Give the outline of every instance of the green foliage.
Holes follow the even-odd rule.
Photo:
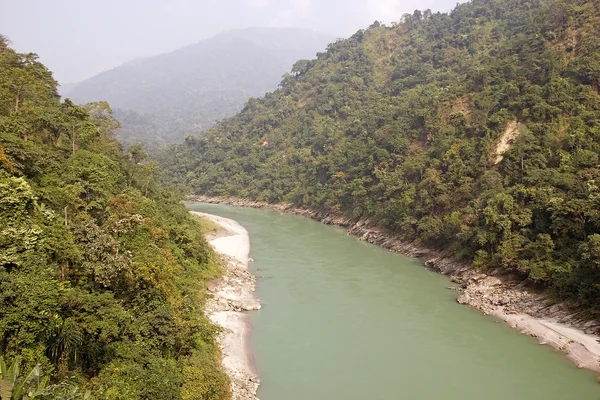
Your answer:
[[[215,365],[208,357],[212,357],[211,352],[196,350],[186,361],[183,370],[183,384],[181,390],[181,395],[183,400],[226,400],[230,399],[231,395],[227,389],[227,380],[217,368],[208,369],[205,365]]]
[[[520,274],[586,306],[600,307],[600,276],[593,256],[596,235],[600,234],[600,165],[599,35],[600,9],[597,1],[569,0],[479,0],[459,5],[451,13],[414,12],[389,28],[378,23],[348,38],[332,44],[314,60],[298,62],[284,78],[280,89],[260,99],[251,99],[237,116],[220,122],[202,138],[189,137],[159,156],[164,169],[183,187],[202,194],[243,197],[271,202],[290,202],[298,206],[339,213],[356,220],[366,218],[424,244],[447,249],[483,268],[504,268]]]
[[[26,376],[21,376],[20,371],[20,364],[21,360],[17,357],[8,367],[3,357],[0,356],[0,398],[8,400],[15,400],[40,398],[44,393],[49,381],[49,377],[43,377],[40,366],[36,365]]]
[[[190,361],[196,374],[207,377],[202,390],[206,398],[228,398],[229,380],[220,368],[215,329],[202,314],[206,282],[219,272],[203,233],[203,228],[187,211],[178,198],[156,181],[156,163],[147,161],[141,149],[133,148],[125,155],[113,136],[119,125],[106,102],[78,106],[68,100],[61,102],[51,75],[36,59],[36,55],[15,53],[0,36],[0,210],[0,353],[14,361],[8,368],[0,357],[2,399],[183,399],[182,388],[189,387]],[[31,372],[24,376],[19,376],[18,367]]]

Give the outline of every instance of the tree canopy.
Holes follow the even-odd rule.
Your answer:
[[[343,214],[352,219],[368,219],[425,245],[445,249],[462,259],[471,260],[482,269],[500,268],[515,272],[585,306],[600,308],[600,273],[596,245],[600,238],[600,192],[598,187],[600,146],[600,2],[577,0],[474,0],[446,13],[420,12],[405,15],[391,27],[376,23],[349,38],[333,43],[313,60],[297,62],[283,80],[279,89],[260,99],[251,99],[240,114],[220,122],[202,138],[190,137],[161,156],[161,162],[172,178],[195,193],[249,198],[274,203],[289,202],[299,206]]]
[[[178,198],[156,181],[156,163],[148,162],[138,147],[124,153],[113,135],[118,125],[107,102],[79,106],[57,96],[57,84],[35,54],[23,54],[12,51],[5,38],[0,37],[0,381],[2,398],[139,399],[229,399],[229,380],[222,371],[215,337],[217,330],[202,313],[206,282],[219,274],[218,265],[204,238],[200,224],[190,216]]]

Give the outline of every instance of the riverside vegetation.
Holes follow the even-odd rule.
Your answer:
[[[215,328],[202,313],[207,281],[219,275],[220,269],[203,236],[204,231],[176,197],[157,183],[155,163],[145,161],[139,146],[124,153],[112,133],[119,126],[106,102],[77,106],[67,99],[61,102],[53,76],[37,59],[36,54],[20,54],[10,48],[6,39],[0,36],[0,356],[0,396],[4,399],[38,398],[59,399],[226,399],[230,397],[228,377],[221,371]]]
[[[254,199],[271,203],[290,203],[295,206],[344,215],[354,220],[367,219],[423,245],[442,249],[485,270],[497,269],[510,271],[590,310],[600,310],[600,3],[596,0],[476,0],[458,6],[448,14],[416,11],[390,27],[377,23],[345,40],[335,42],[313,60],[298,61],[277,90],[261,99],[251,99],[240,114],[220,122],[202,138],[188,137],[184,143],[160,155],[161,163],[181,186],[198,194]]]

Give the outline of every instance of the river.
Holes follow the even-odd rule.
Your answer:
[[[261,381],[258,397],[262,400],[374,400],[382,399],[442,400],[600,400],[600,388],[592,373],[578,369],[563,356],[487,316],[456,303],[457,292],[446,288],[451,284],[447,278],[424,268],[422,260],[406,257],[360,241],[340,228],[324,225],[303,217],[264,210],[237,208],[232,206],[191,203],[189,209],[215,214],[236,220],[249,231],[251,243],[252,271],[258,277],[257,294],[263,306],[262,310],[252,313],[252,341],[255,360]]]

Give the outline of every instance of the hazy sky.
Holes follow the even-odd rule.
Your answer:
[[[62,83],[76,82],[135,58],[167,52],[230,29],[260,26],[292,26],[309,28],[338,37],[345,37],[377,20],[387,23],[399,20],[403,13],[429,8],[434,11],[448,11],[456,4],[456,0],[195,0],[0,0],[0,33],[8,36],[17,52],[37,52],[42,60],[54,73],[56,79]]]

